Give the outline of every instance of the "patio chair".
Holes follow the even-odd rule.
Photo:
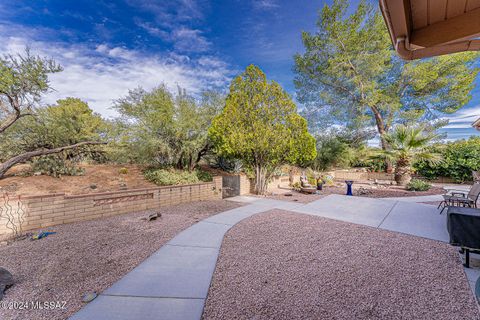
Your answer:
[[[445,208],[451,206],[466,207],[473,208],[477,208],[477,202],[480,195],[480,182],[475,182],[472,186],[468,192],[460,190],[450,190],[448,194],[443,195],[443,201],[438,205],[437,209],[442,208],[439,214],[442,214]]]

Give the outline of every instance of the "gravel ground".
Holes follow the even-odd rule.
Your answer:
[[[353,192],[354,196],[368,197],[373,198],[396,197],[401,197],[424,196],[429,195],[444,194],[445,190],[440,187],[434,186],[430,190],[421,192],[409,191],[397,186],[390,186],[384,189],[368,189],[367,194],[363,194],[359,193],[359,187],[370,188],[371,186],[363,184],[353,185]],[[292,201],[304,203],[308,203],[319,199],[331,194],[335,194],[346,195],[346,187],[342,185],[343,186],[332,186],[324,187],[322,191],[318,194],[306,194],[286,189],[276,189],[270,194],[266,196],[267,198],[288,201]],[[285,194],[291,194],[291,196],[285,196]]]
[[[449,319],[479,319],[479,313],[455,248],[440,242],[343,222],[276,210],[256,215],[238,224],[229,231],[224,240],[202,319],[383,319]]]
[[[16,242],[11,245],[0,247],[0,265],[11,271],[18,284],[7,290],[2,303],[32,301],[66,301],[67,310],[37,311],[0,310],[0,319],[47,320],[65,319],[82,307],[81,299],[84,293],[93,291],[101,292],[119,279],[182,230],[204,218],[223,211],[240,206],[240,204],[221,200],[217,201],[204,201],[159,208],[163,218],[150,222],[139,220],[146,215],[142,212],[128,214],[85,222],[75,223],[48,228],[43,230],[53,230],[58,233],[37,241],[24,240]]]

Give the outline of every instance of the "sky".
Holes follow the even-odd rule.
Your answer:
[[[0,53],[22,53],[27,45],[33,53],[52,57],[64,67],[64,71],[50,76],[52,88],[56,89],[45,97],[44,103],[53,103],[58,99],[71,96],[80,98],[88,103],[91,108],[106,117],[114,117],[116,112],[111,109],[113,101],[128,94],[128,90],[141,86],[147,90],[164,83],[173,91],[179,86],[194,94],[210,88],[225,90],[234,76],[240,73],[250,64],[256,64],[265,72],[268,78],[277,81],[294,97],[293,54],[302,52],[301,31],[314,32],[318,10],[331,1],[313,0],[120,0],[116,1],[94,0],[69,1],[61,0],[16,0],[12,1],[0,1]],[[469,104],[449,117],[450,123],[444,130],[448,134],[447,139],[461,139],[480,132],[471,129],[471,124],[480,114],[480,79],[477,79],[473,97]]]

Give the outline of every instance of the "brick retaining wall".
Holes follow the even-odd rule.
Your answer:
[[[25,213],[23,227],[23,231],[74,222],[89,220],[121,214],[194,201],[220,199],[222,198],[222,177],[214,177],[212,182],[187,185],[128,190],[113,192],[76,195],[52,194],[20,197]],[[5,212],[0,211],[0,238],[6,238],[11,232],[6,226]],[[18,197],[11,197],[10,205],[16,211],[18,201]],[[0,208],[4,208],[4,200],[0,198]]]

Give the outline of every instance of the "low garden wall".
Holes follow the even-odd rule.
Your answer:
[[[363,172],[340,170],[336,170],[338,171],[334,171],[327,173],[333,176],[335,180],[347,180],[360,181],[377,180],[394,181],[394,173],[374,172]],[[436,179],[429,182],[442,183],[457,183],[453,179],[446,177],[439,177]],[[413,179],[414,178],[422,180],[427,180],[426,178],[418,175],[413,175]]]
[[[222,199],[222,177],[214,177],[212,182],[187,185],[128,190],[114,192],[78,195],[50,194],[34,196],[10,196],[8,203],[5,198],[0,198],[0,238],[5,238],[13,232],[7,227],[9,215],[18,225],[18,219],[23,220],[22,227],[23,231],[81,221],[91,220],[131,212],[153,209],[158,207],[203,200]]]
[[[383,180],[394,181],[394,174],[385,173],[381,172],[365,172],[347,171],[337,170],[330,173],[335,180],[351,180],[356,181],[379,180]]]

